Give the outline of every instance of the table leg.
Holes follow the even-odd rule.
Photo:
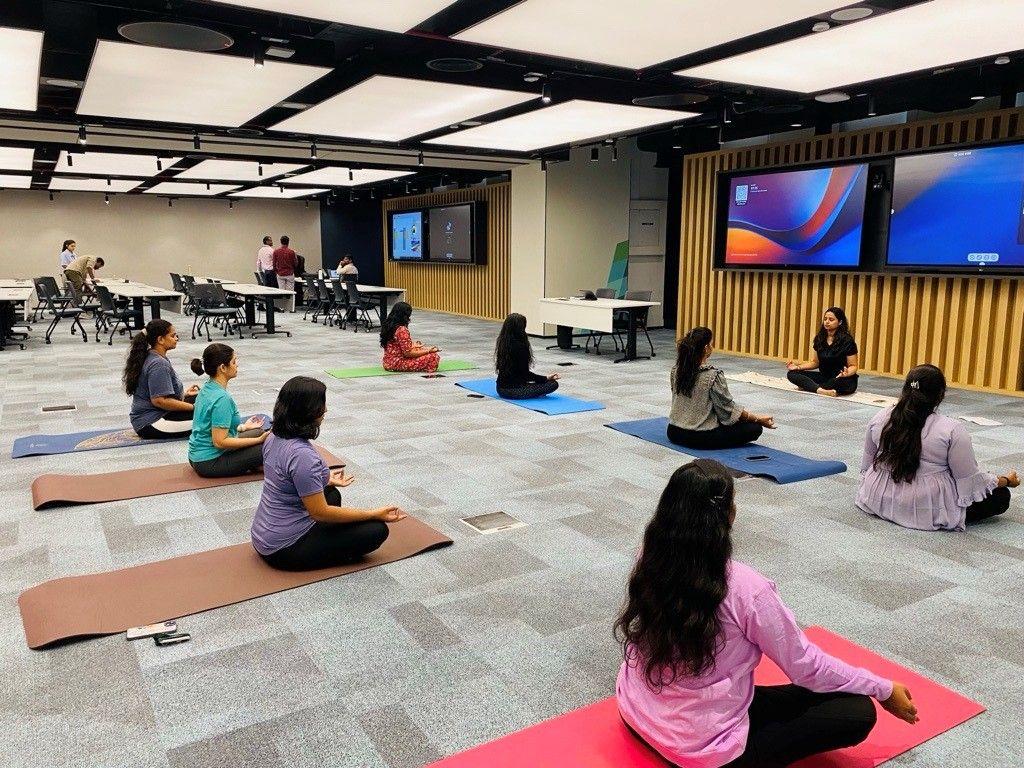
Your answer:
[[[245,324],[250,328],[254,326],[256,317],[255,306],[255,298],[252,296],[245,296]]]
[[[134,314],[133,321],[135,330],[140,330],[145,326],[144,309],[144,301],[143,297],[134,297],[132,298]]]
[[[150,298],[151,315],[152,319],[160,319],[161,315],[161,303],[159,298]]]
[[[628,311],[628,319],[626,347],[623,356],[615,360],[616,363],[626,361],[631,361],[641,359],[651,359],[645,356],[641,358],[636,355],[637,323],[637,314],[642,308],[637,309],[635,308]]]
[[[547,346],[546,349],[552,349],[557,348],[563,350],[579,349],[580,345],[573,343],[573,326],[556,325],[557,342],[556,345]]]
[[[265,310],[266,330],[268,334],[275,334],[275,304],[273,296],[268,296],[265,305]]]

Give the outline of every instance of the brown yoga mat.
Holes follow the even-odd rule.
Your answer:
[[[356,563],[327,569],[302,572],[281,571],[268,566],[248,542],[115,571],[56,579],[31,588],[20,594],[18,601],[27,642],[30,648],[37,649],[60,641],[120,633],[130,628],[198,613],[403,559],[453,543],[450,539],[416,518],[409,517],[389,525],[390,535],[379,549]]]
[[[34,510],[63,506],[109,502],[202,489],[263,480],[262,472],[226,478],[204,478],[199,476],[188,463],[182,463],[108,473],[84,475],[49,474],[38,477],[31,483]],[[315,446],[329,467],[344,466],[344,462],[320,446]]]

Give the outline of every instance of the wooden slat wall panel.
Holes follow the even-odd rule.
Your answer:
[[[406,300],[415,307],[492,320],[502,320],[510,312],[511,185],[506,183],[477,188],[445,191],[385,200],[382,205],[382,222],[385,251],[387,247],[387,215],[389,211],[485,200],[487,207],[487,234],[488,252],[486,265],[408,264],[390,261],[384,253],[385,285],[406,288]]]
[[[930,362],[942,367],[951,384],[1019,394],[1024,386],[1024,279],[1008,278],[724,271],[711,269],[714,236],[715,174],[720,170],[775,167],[804,162],[867,158],[882,154],[979,141],[1024,138],[1024,110],[1016,109],[975,115],[940,118],[902,126],[889,126],[774,145],[693,155],[684,159],[679,294],[677,333],[681,336],[695,325],[708,325],[716,333],[716,347],[727,352],[782,359],[807,357],[819,313],[830,304],[845,307],[861,348],[861,366],[865,371],[900,377],[916,363]]]

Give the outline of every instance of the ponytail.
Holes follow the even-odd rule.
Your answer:
[[[234,352],[233,348],[225,344],[219,343],[212,343],[205,348],[202,359],[194,358],[190,364],[191,369],[197,376],[201,376],[205,372],[210,378],[214,377],[221,365],[230,365]]]
[[[928,418],[937,408],[944,398],[946,390],[946,381],[941,370],[935,366],[926,364],[916,366],[908,373],[901,395],[879,437],[878,448],[873,463],[874,467],[887,466],[894,482],[913,482],[920,464],[922,445],[921,434]]]
[[[153,348],[159,339],[167,334],[172,327],[171,323],[163,319],[155,319],[148,322],[143,331],[133,337],[127,357],[122,379],[126,393],[130,396],[134,395],[140,380],[142,368],[148,356],[149,350]]]
[[[690,397],[696,382],[707,345],[713,341],[713,335],[710,329],[701,326],[691,329],[678,344],[675,374],[675,392],[679,394]]]

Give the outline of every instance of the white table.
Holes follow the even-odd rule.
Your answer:
[[[121,283],[100,280],[99,284],[104,286],[114,295],[131,299],[135,313],[134,322],[134,329],[141,329],[144,325],[143,307],[144,302],[148,302],[151,308],[152,319],[159,319],[161,315],[161,302],[173,302],[171,311],[182,314],[183,294],[171,290],[133,282]]]
[[[614,362],[642,359],[636,355],[636,343],[637,317],[644,309],[659,306],[659,302],[611,299],[588,300],[576,298],[553,297],[540,299],[539,306],[540,322],[558,326],[558,347],[562,349],[573,349],[572,328],[580,328],[608,333],[614,330],[614,318],[617,312],[625,311],[628,315],[627,337],[626,348],[623,356]]]
[[[27,320],[27,308],[29,305],[34,288],[30,285],[29,286],[9,287],[0,287],[0,304],[10,303],[11,304],[22,303],[26,309],[25,319]],[[11,328],[0,320],[0,350],[4,349],[7,341],[11,334]],[[23,350],[24,345],[20,345]]]
[[[294,312],[295,308],[296,295],[294,291],[252,284],[236,283],[223,285],[223,290],[227,293],[242,297],[245,301],[245,325],[251,328],[256,325],[256,301],[261,298],[266,311],[265,334],[273,334],[281,332],[275,329],[275,310]],[[291,336],[290,332],[285,331],[286,335]]]
[[[32,280],[25,279],[5,278],[0,278],[0,290],[9,289],[19,291],[27,289],[29,294],[23,299],[2,299],[5,301],[9,301],[22,304],[23,320],[28,321],[31,313],[31,296],[34,291],[34,284]]]
[[[194,280],[198,283],[218,283],[222,285],[236,285],[238,281],[209,276],[194,276]]]

